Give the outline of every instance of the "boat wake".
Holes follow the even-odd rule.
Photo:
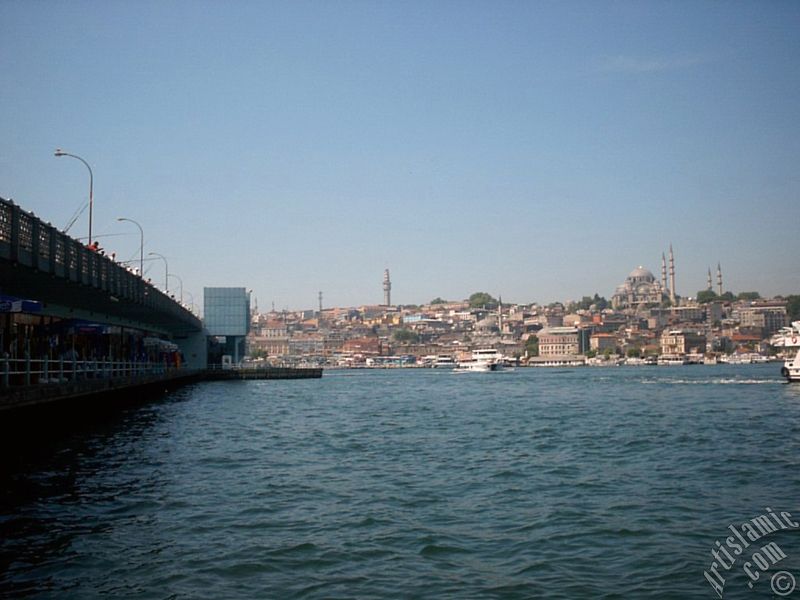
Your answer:
[[[714,378],[712,379],[668,379],[644,380],[640,383],[647,385],[662,385],[666,384],[681,385],[774,385],[780,385],[784,383],[780,380],[768,379],[747,379],[725,378]]]

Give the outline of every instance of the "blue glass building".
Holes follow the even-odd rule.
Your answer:
[[[204,292],[204,323],[208,335],[217,338],[224,346],[224,353],[231,356],[235,365],[245,356],[245,343],[250,325],[250,295],[244,287],[205,287]]]

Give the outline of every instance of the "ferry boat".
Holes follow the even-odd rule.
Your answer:
[[[457,365],[453,357],[449,355],[437,355],[431,364],[431,368],[451,369],[455,368]]]
[[[470,360],[462,361],[458,362],[454,370],[456,372],[494,372],[502,369],[503,365],[502,355],[494,349],[477,349],[472,352],[472,356]]]
[[[690,364],[689,360],[686,355],[678,354],[664,354],[658,357],[657,363],[659,366],[663,366],[684,365]]]
[[[458,373],[469,372],[491,372],[499,370],[497,364],[482,361],[471,360],[459,362],[453,370],[453,371]]]
[[[772,338],[771,342],[773,346],[780,347],[787,349],[797,349],[792,359],[790,350],[781,369],[781,375],[786,378],[788,382],[796,382],[800,381],[800,321],[793,321],[790,327],[784,327]]]

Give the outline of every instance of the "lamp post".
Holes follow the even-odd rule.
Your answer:
[[[179,282],[179,288],[180,302],[182,305],[183,301],[183,284],[182,279],[178,276],[174,274],[171,274],[168,276],[176,278]]]
[[[90,176],[89,191],[89,221],[88,240],[90,246],[92,243],[92,227],[93,205],[93,173],[89,164],[82,158],[76,155],[66,152],[59,148],[53,153],[57,157],[66,156],[74,158],[81,161],[87,168]]]
[[[169,276],[167,259],[162,255],[158,253],[153,252],[149,252],[147,256],[155,256],[160,258],[164,261],[165,265],[165,290],[168,295],[169,291],[168,286],[168,280]]]
[[[143,277],[143,230],[140,224],[136,221],[130,218],[118,217],[116,221],[126,221],[134,223],[138,227],[140,231],[140,276]]]

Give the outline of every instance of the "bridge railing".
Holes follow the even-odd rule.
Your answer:
[[[108,359],[86,360],[79,361],[62,358],[57,359],[11,358],[3,355],[0,359],[0,389],[4,389],[42,384],[64,383],[88,380],[149,377],[172,373],[185,368],[164,362],[124,361]]]
[[[199,329],[201,325],[198,318],[174,300],[138,275],[106,256],[91,249],[30,213],[23,210],[12,201],[0,198],[0,258],[67,280],[102,290],[119,300],[130,301],[168,314],[183,321],[189,321]]]

